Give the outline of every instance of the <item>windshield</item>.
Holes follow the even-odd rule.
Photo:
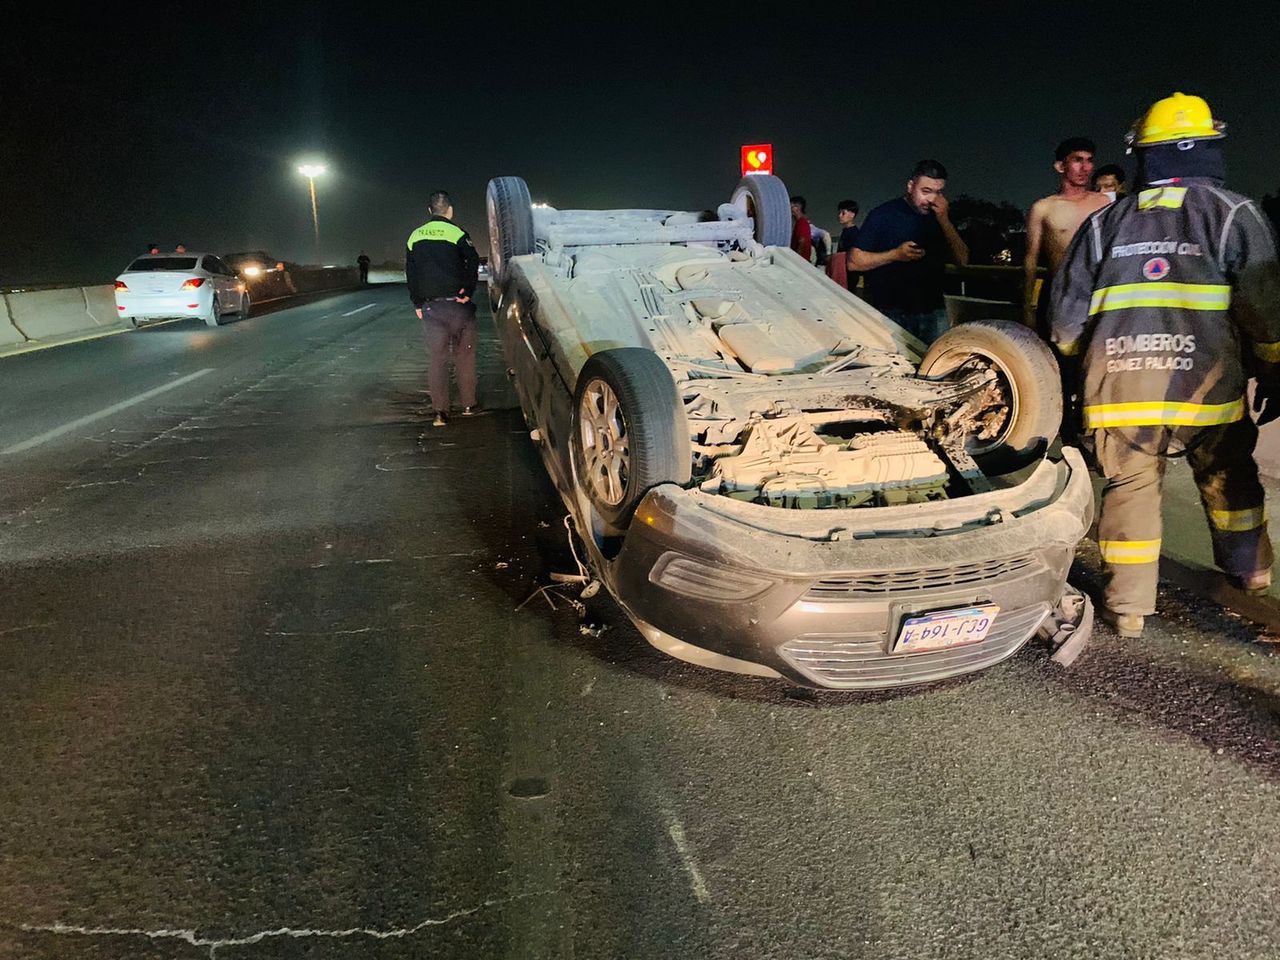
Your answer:
[[[129,266],[127,272],[166,271],[187,271],[194,270],[196,266],[196,257],[148,257],[136,260]]]

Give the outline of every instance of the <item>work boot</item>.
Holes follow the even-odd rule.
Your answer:
[[[433,422],[433,427],[443,427],[447,425],[448,421],[448,415],[446,411],[436,410]]]
[[[1144,628],[1144,619],[1142,615],[1120,613],[1105,608],[1102,612],[1102,619],[1113,627],[1120,636],[1128,638],[1141,638]]]
[[[1272,584],[1272,573],[1269,569],[1249,576],[1240,578],[1240,588],[1247,594],[1254,596],[1261,596],[1269,594]]]

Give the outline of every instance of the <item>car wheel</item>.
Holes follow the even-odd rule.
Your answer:
[[[1062,399],[1058,363],[1049,348],[1032,329],[1018,323],[999,320],[979,320],[959,325],[949,330],[930,346],[918,369],[922,376],[937,378],[969,373],[976,369],[993,369],[997,375],[983,412],[986,436],[972,438],[966,449],[985,474],[998,475],[1018,470],[1042,458],[1062,424]]]
[[[241,296],[239,309],[237,312],[237,320],[245,320],[250,316],[251,302],[249,294],[245,291]]]
[[[486,192],[486,202],[490,239],[490,254],[489,265],[491,281],[499,286],[505,282],[509,258],[534,253],[535,245],[531,198],[527,185],[520,177],[501,177],[490,180]]]
[[[222,323],[221,308],[216,294],[212,299],[210,312],[206,315],[205,320],[207,326],[214,327],[218,326]]]
[[[779,178],[769,175],[744,176],[732,195],[731,202],[754,220],[754,238],[764,246],[789,246],[792,232],[792,221],[789,196],[786,186]]]
[[[687,484],[691,475],[691,453],[686,416],[669,369],[650,349],[628,347],[597,352],[586,361],[579,375],[575,391],[571,443],[575,482],[607,526],[624,532],[640,500],[652,487],[665,483]]]

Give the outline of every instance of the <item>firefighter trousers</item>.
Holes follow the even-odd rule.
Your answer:
[[[1206,427],[1193,431],[1159,425],[1100,429],[1094,433],[1098,464],[1106,480],[1098,523],[1098,539],[1107,574],[1103,603],[1116,613],[1148,615],[1155,611],[1162,530],[1161,503],[1165,468],[1170,451],[1183,445],[1209,522],[1215,563],[1228,575],[1246,577],[1272,569],[1273,555],[1266,522],[1264,495],[1253,454],[1258,434],[1254,422],[1247,417],[1233,423]]]

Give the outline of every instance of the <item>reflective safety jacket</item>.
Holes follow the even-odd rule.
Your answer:
[[[429,300],[461,296],[473,296],[476,287],[479,257],[467,233],[447,218],[434,216],[410,235],[407,242],[406,275],[410,296],[416,308]]]
[[[1064,355],[1081,354],[1084,379],[1082,400],[1084,429],[1150,425],[1196,427],[1233,422],[1245,416],[1246,367],[1271,374],[1280,360],[1280,263],[1271,227],[1251,201],[1204,179],[1185,179],[1175,186],[1151,187],[1093,213],[1079,229],[1052,284],[1052,338]]]

